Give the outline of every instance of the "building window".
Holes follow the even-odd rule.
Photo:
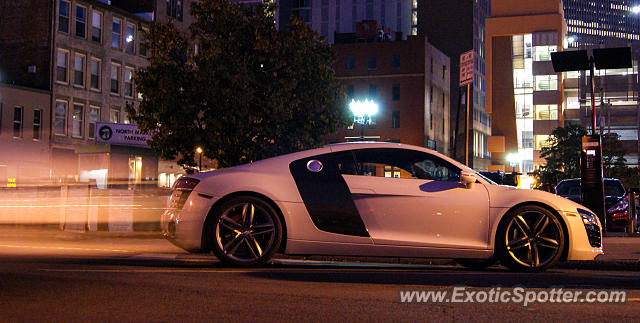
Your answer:
[[[88,138],[90,139],[94,139],[95,137],[96,128],[96,124],[99,120],[99,114],[100,108],[95,106],[90,106],[88,117]]]
[[[113,123],[119,123],[120,117],[120,108],[116,107],[112,107],[110,111],[110,122]]]
[[[120,48],[120,40],[122,31],[121,28],[121,20],[117,19],[114,18],[112,24],[112,48]]]
[[[400,100],[400,85],[398,84],[393,84],[392,87],[392,100],[396,101]]]
[[[399,67],[400,65],[400,56],[398,55],[393,55],[392,58],[392,66],[395,67]]]
[[[346,60],[346,69],[354,69],[355,65],[355,58],[353,57],[348,57]]]
[[[538,76],[534,76],[535,88],[536,91],[550,91],[557,90],[557,75],[536,75]]]
[[[557,51],[557,46],[534,46],[533,51],[534,49],[534,61],[550,61],[551,59],[551,53]]]
[[[536,135],[535,138],[535,150],[540,150],[545,147],[547,147],[551,144],[547,141],[550,137],[550,135]]]
[[[99,59],[93,58],[90,61],[90,85],[91,89],[100,91],[100,74],[101,69],[100,67],[101,63]]]
[[[533,131],[523,131],[521,132],[522,136],[522,148],[534,148],[534,140]]]
[[[85,55],[75,54],[74,59],[74,86],[83,87],[84,87],[84,75]]]
[[[76,6],[75,14],[75,32],[76,36],[84,38],[86,37],[86,12],[88,10],[84,7],[80,6]]]
[[[368,67],[370,69],[375,69],[377,65],[376,61],[376,57],[375,56],[371,56],[370,58],[369,56]]]
[[[72,137],[77,138],[82,138],[83,132],[83,111],[84,105],[75,103],[73,107],[72,124]]]
[[[443,65],[442,68],[442,78],[444,81],[445,77],[447,68],[446,65]]]
[[[348,99],[353,99],[354,97],[354,86],[352,85],[348,85],[346,89],[346,91]]]
[[[124,95],[127,97],[133,97],[133,68],[126,67],[124,77]]]
[[[23,114],[23,107],[14,107],[13,128],[13,137],[16,138],[21,138],[22,136]]]
[[[369,87],[369,98],[370,100],[374,100],[376,98],[377,94],[377,88],[375,84],[370,84]]]
[[[126,24],[125,39],[125,51],[130,54],[134,54],[135,50],[135,26],[132,24],[128,23]]]
[[[144,29],[142,29],[139,34],[139,52],[141,56],[147,56],[147,50],[148,46],[147,39],[147,35],[148,31]]]
[[[553,104],[555,105],[535,105],[535,120],[558,120],[558,112],[557,105]]]
[[[392,123],[391,127],[395,129],[400,128],[400,111],[398,110],[394,110],[396,111],[392,111]]]
[[[111,73],[110,78],[111,76],[110,89],[111,93],[115,94],[119,94],[119,83],[120,69],[120,65],[112,62],[111,67]]]
[[[102,28],[102,15],[100,12],[94,11],[92,13],[92,24],[91,37],[92,41],[98,42],[99,43],[101,42]]]
[[[182,21],[182,12],[183,8],[182,4],[182,0],[166,0],[166,12],[167,16],[177,19],[178,21]]]
[[[42,111],[38,109],[35,109],[33,115],[33,140],[40,140],[41,138],[41,128],[42,118],[41,120],[42,115]]]
[[[55,113],[54,120],[54,133],[57,135],[66,135],[66,121],[67,105],[67,101],[56,101]]]
[[[59,1],[58,27],[58,31],[61,32],[68,33],[69,31],[69,2],[67,1]]]
[[[58,50],[57,54],[56,65],[56,81],[60,82],[67,83],[67,70],[68,52],[62,50]]]

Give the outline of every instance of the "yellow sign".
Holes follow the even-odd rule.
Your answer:
[[[16,178],[8,178],[7,188],[8,187],[16,187]]]

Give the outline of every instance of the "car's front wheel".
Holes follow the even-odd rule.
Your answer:
[[[497,252],[502,264],[515,271],[537,272],[542,271],[554,265],[560,258],[564,249],[566,235],[557,216],[545,208],[534,205],[520,207],[510,212],[501,222],[497,232],[496,245]]]
[[[262,200],[251,196],[243,196],[234,198],[224,203],[214,211],[209,223],[210,248],[221,261],[228,264],[239,266],[259,266],[269,261],[279,248],[282,238],[282,225],[276,212],[269,204]]]

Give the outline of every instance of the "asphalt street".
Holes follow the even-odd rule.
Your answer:
[[[295,322],[376,321],[519,321],[525,320],[548,321],[636,321],[640,314],[640,279],[637,271],[601,271],[570,269],[554,269],[538,274],[512,273],[498,266],[484,271],[467,270],[457,266],[441,266],[314,261],[299,259],[280,259],[262,268],[252,269],[224,267],[212,256],[187,254],[154,235],[130,237],[101,236],[50,232],[42,233],[11,231],[4,232],[0,241],[0,321],[128,322],[279,321]],[[628,291],[627,302],[623,304],[536,304],[525,306],[518,304],[482,304],[476,303],[454,304],[435,303],[405,304],[400,302],[399,293],[405,290],[451,290],[451,286],[466,286],[471,292],[499,286],[503,289],[518,286],[534,291],[555,287],[567,290],[620,289]]]

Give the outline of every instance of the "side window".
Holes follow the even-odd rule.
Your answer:
[[[345,151],[341,152],[336,152],[334,155],[334,159],[341,174],[346,175],[357,175],[357,169],[353,155],[353,151]]]
[[[442,181],[460,181],[460,170],[451,164],[435,156],[425,153],[416,151],[401,149],[386,149],[364,149],[355,151],[355,157],[358,170],[358,175],[367,176],[422,179]]]

